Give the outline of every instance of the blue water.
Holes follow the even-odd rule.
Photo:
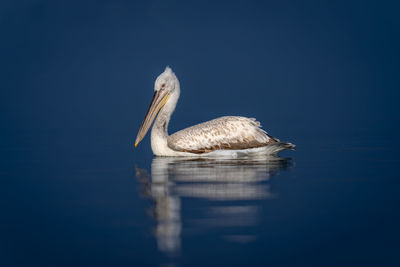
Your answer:
[[[3,2],[0,11],[0,29],[2,34],[0,76],[0,266],[190,266],[194,265],[289,266],[400,266],[400,229],[398,181],[399,119],[399,20],[395,3],[353,2],[248,2],[206,3],[150,2],[146,3],[95,1],[57,3],[40,1]],[[271,135],[298,145],[296,151],[286,151],[273,159],[214,159],[192,160],[153,157],[148,135],[136,150],[132,145],[151,98],[154,80],[167,64],[171,66],[181,81],[181,97],[170,124],[170,132],[223,115],[240,115],[257,118]]]

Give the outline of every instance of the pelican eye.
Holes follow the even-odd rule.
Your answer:
[[[162,85],[161,83],[161,88],[165,88],[165,83],[163,83]]]

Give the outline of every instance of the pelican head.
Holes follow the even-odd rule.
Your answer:
[[[160,110],[166,110],[169,116],[171,115],[175,107],[178,97],[179,99],[180,89],[179,81],[174,73],[171,68],[167,66],[164,72],[158,76],[155,82],[154,89],[154,94],[150,106],[142,123],[139,130],[135,143],[135,148],[145,136],[150,127]]]

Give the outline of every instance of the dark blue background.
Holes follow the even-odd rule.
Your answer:
[[[204,1],[185,2],[175,1],[37,1],[5,1],[0,4],[0,131],[1,219],[0,258],[4,266],[135,265],[160,263],[153,240],[146,227],[152,221],[145,213],[146,201],[139,197],[134,171],[134,163],[148,169],[152,156],[148,136],[134,151],[133,142],[152,95],[154,80],[169,64],[181,81],[181,98],[170,124],[170,132],[223,115],[240,115],[258,118],[269,133],[298,145],[298,151],[284,154],[293,157],[297,165],[285,175],[294,178],[273,182],[282,195],[282,201],[272,202],[269,212],[284,211],[279,220],[264,224],[259,230],[273,229],[278,233],[234,254],[236,248],[207,249],[207,241],[187,240],[185,246],[190,248],[181,260],[183,264],[196,263],[196,259],[212,258],[217,263],[245,263],[250,257],[253,264],[298,265],[399,265],[399,201],[397,180],[399,121],[398,102],[400,94],[400,28],[399,5],[394,1],[228,1],[224,2]]]

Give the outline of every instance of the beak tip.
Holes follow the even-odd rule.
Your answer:
[[[134,147],[136,148],[138,144],[139,143],[135,142]]]

